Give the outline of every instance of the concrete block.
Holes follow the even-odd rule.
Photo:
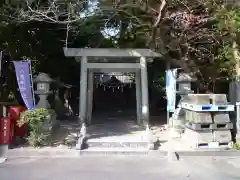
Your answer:
[[[227,98],[226,94],[211,94],[210,99],[212,99],[212,103],[216,105],[224,105],[228,104],[227,99]]]
[[[184,128],[185,122],[185,115],[186,117],[185,113],[185,109],[179,108],[177,108],[174,112],[172,116],[173,117],[169,119],[170,125],[173,125],[173,127],[180,128]]]
[[[192,104],[199,105],[206,105],[210,104],[210,95],[208,94],[188,94],[190,95],[186,96],[185,102]]]
[[[225,131],[228,130],[233,129],[233,124],[231,123],[220,123],[218,124],[216,123],[211,125],[212,130],[221,130]]]
[[[7,159],[8,149],[8,145],[0,145],[0,164],[5,162]]]
[[[228,143],[232,141],[231,133],[229,129],[228,131],[213,131],[214,142],[215,141],[216,141],[220,143]]]
[[[216,123],[226,123],[230,122],[230,118],[228,112],[216,112],[218,113],[214,113],[213,118],[213,122]]]
[[[196,146],[198,144],[202,144],[209,143],[213,141],[213,134],[211,130],[211,132],[207,131],[209,132],[200,131],[196,131],[186,128],[184,133],[183,137],[186,143],[189,142],[190,144],[194,144],[195,142]]]
[[[194,130],[195,131],[203,131],[204,129],[204,131],[208,130],[211,131],[212,129],[212,125],[214,124],[204,124],[200,123],[202,124],[198,123],[197,124],[195,123],[187,122],[185,126],[190,129]]]
[[[209,130],[207,131],[216,130],[220,130],[224,131],[228,130],[233,129],[233,124],[231,123],[220,123],[216,124],[218,123],[207,124],[197,123],[197,124],[189,122],[188,121],[185,125],[185,127],[186,127],[195,131],[205,131]]]
[[[224,105],[228,104],[227,99],[227,98],[226,94],[187,94],[189,95],[185,96],[183,100],[182,101],[182,102],[187,103],[198,105],[206,105],[211,104],[220,105]]]
[[[207,112],[195,112],[188,110],[186,110],[186,121],[188,121],[194,123],[212,123],[213,121],[211,114]]]
[[[87,139],[87,144],[88,148],[145,148],[149,147],[150,144],[153,144],[146,141],[123,141],[119,142],[115,141],[100,141],[97,139],[89,139],[88,141]]]

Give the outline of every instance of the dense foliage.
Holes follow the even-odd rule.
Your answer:
[[[231,1],[231,4],[220,0],[195,0],[194,2],[189,0],[130,0],[100,1],[92,0],[87,1],[75,0],[41,0],[39,1],[31,0],[20,1],[16,0],[1,4],[0,45],[10,53],[13,59],[18,59],[26,57],[33,60],[35,71],[46,71],[54,76],[58,76],[64,81],[74,84],[77,80],[78,66],[73,60],[64,58],[62,50],[62,46],[77,47],[112,47],[135,48],[150,48],[162,54],[162,59],[195,75],[201,83],[205,85],[215,81],[220,78],[232,78],[240,75],[239,60],[239,42],[240,20],[240,11],[237,2]],[[156,77],[159,72],[163,70],[162,63],[155,63],[151,66],[150,73],[152,77]],[[57,63],[59,68],[54,68]]]

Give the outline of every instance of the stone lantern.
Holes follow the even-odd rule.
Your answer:
[[[47,99],[50,94],[52,94],[52,91],[50,89],[50,84],[54,81],[47,75],[49,74],[43,73],[39,73],[39,75],[34,79],[34,83],[35,82],[37,86],[37,91],[36,89],[35,94],[39,96],[39,101],[37,105],[35,106],[38,108],[50,108],[50,105]]]
[[[178,76],[177,82],[178,86],[177,93],[182,96],[193,93],[195,92],[191,89],[191,83],[193,80],[192,76],[191,78],[189,74],[185,73],[180,73],[179,78]]]
[[[186,73],[180,73],[177,80],[177,94],[179,94],[181,98],[178,104],[180,104],[186,100],[185,95],[186,97],[189,93],[190,94],[195,92],[191,89],[191,82],[195,80],[188,74]],[[186,115],[185,110],[180,107],[178,107],[173,114],[171,120],[172,126],[176,132],[181,134],[183,132],[185,123],[185,117]]]

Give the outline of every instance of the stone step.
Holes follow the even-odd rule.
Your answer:
[[[81,157],[83,155],[137,155],[141,154],[142,155],[147,155],[149,151],[149,149],[147,148],[137,148],[139,149],[133,148],[104,148],[93,147],[83,150],[81,150],[80,153]]]
[[[141,148],[148,148],[149,144],[147,141],[114,141],[106,140],[104,141],[96,139],[90,139],[86,141],[88,149],[89,148],[120,148],[136,148],[134,149]]]

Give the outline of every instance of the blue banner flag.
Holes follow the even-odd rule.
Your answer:
[[[25,104],[28,109],[29,110],[33,110],[35,105],[35,103],[33,93],[31,70],[31,62],[29,61],[13,61],[13,62],[15,69],[18,86],[19,86],[19,90],[21,94],[21,96]]]
[[[171,71],[171,69],[166,71],[166,87],[167,103],[167,111],[170,112],[174,112],[175,108],[176,98],[176,83],[177,69],[172,69]]]

